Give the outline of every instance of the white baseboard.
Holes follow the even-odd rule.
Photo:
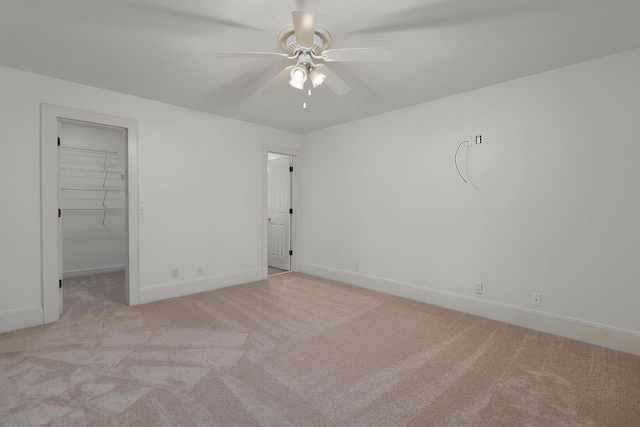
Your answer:
[[[597,345],[633,354],[640,355],[640,333],[562,316],[472,297],[381,278],[302,262],[299,266],[299,271],[308,274],[322,277],[390,294],[495,320]]]
[[[181,296],[213,290],[235,285],[245,283],[261,280],[262,276],[260,269],[245,271],[181,281],[177,281],[146,287],[141,286],[140,291],[140,304]]]
[[[43,309],[40,305],[36,307],[30,307],[22,309],[0,312],[0,333],[36,326],[43,325]]]
[[[114,266],[98,268],[86,269],[63,272],[63,279],[79,277],[87,276],[91,275],[104,274],[121,271],[126,271],[126,265],[117,265],[119,266]]]

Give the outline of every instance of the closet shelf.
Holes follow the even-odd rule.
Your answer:
[[[120,170],[110,169],[94,169],[86,168],[66,167],[60,167],[60,170],[66,172],[70,172],[93,173],[113,173],[123,175],[124,171]]]
[[[60,209],[70,216],[83,214],[99,216],[103,214],[102,224],[104,227],[107,213],[122,211],[120,207],[108,207],[114,203],[123,202],[122,194],[127,191],[112,178],[121,178],[125,180],[125,168],[123,164],[124,150],[119,147],[90,146],[63,144],[58,140],[59,146],[62,150],[59,162],[59,172],[63,184],[59,186],[62,204],[70,207]],[[74,152],[87,154],[80,156],[72,156]],[[102,185],[98,186],[97,178],[101,181]]]
[[[117,192],[121,191],[119,189],[109,188],[99,188],[79,187],[61,187],[60,190],[63,191],[83,191],[104,192]]]
[[[108,208],[104,207],[102,208],[61,208],[62,211],[74,211],[95,212],[100,212],[113,211],[117,211],[121,209],[117,208]]]
[[[97,148],[81,146],[73,145],[64,145],[64,144],[59,146],[61,149],[77,151],[91,152],[96,153],[117,154],[121,154],[119,151],[115,150]]]

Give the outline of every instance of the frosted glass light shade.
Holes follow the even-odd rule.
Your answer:
[[[313,85],[314,89],[315,88],[320,85],[325,81],[326,77],[327,76],[315,68],[311,68],[309,71],[309,76]]]
[[[307,79],[307,73],[305,67],[297,66],[292,69],[290,73],[291,79],[289,82],[289,84],[297,89],[302,90]]]

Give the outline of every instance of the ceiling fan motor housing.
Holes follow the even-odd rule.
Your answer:
[[[280,45],[285,52],[290,56],[294,56],[301,51],[310,51],[306,48],[304,48],[298,44],[296,40],[293,26],[287,26],[281,30],[277,38]],[[313,46],[309,49],[314,54],[320,56],[322,52],[330,47],[332,38],[329,32],[326,28],[316,25],[315,30]]]

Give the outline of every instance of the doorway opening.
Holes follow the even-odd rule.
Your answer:
[[[293,156],[275,153],[268,153],[268,165],[267,169],[268,181],[267,201],[268,213],[268,232],[267,236],[268,244],[268,275],[280,274],[291,271],[291,259],[293,255],[291,233],[293,206],[292,200],[293,192]]]
[[[126,129],[58,118],[58,145],[60,228],[59,236],[62,278],[61,313],[68,310],[85,312],[108,305],[119,304],[124,305],[126,301],[127,238],[126,231],[126,210],[127,166],[125,161],[126,145]]]
[[[63,284],[78,277],[94,277],[86,281],[95,281],[97,275],[113,276],[99,279],[108,285],[119,284],[115,291],[104,288],[97,290],[103,301],[109,299],[130,305],[137,305],[139,300],[138,259],[137,121],[56,106],[42,104],[41,109],[41,171],[42,293],[43,324],[58,321],[63,311],[65,298]],[[96,259],[95,254],[97,249],[108,256]],[[84,299],[99,298],[85,294]],[[112,142],[105,142],[115,135]],[[119,297],[112,292],[121,292]]]
[[[296,215],[295,208],[295,173],[294,164],[298,151],[290,148],[273,146],[263,146],[263,212],[265,220],[263,224],[263,278],[273,275],[287,273],[295,270],[296,266],[295,240],[296,234],[295,221]]]

